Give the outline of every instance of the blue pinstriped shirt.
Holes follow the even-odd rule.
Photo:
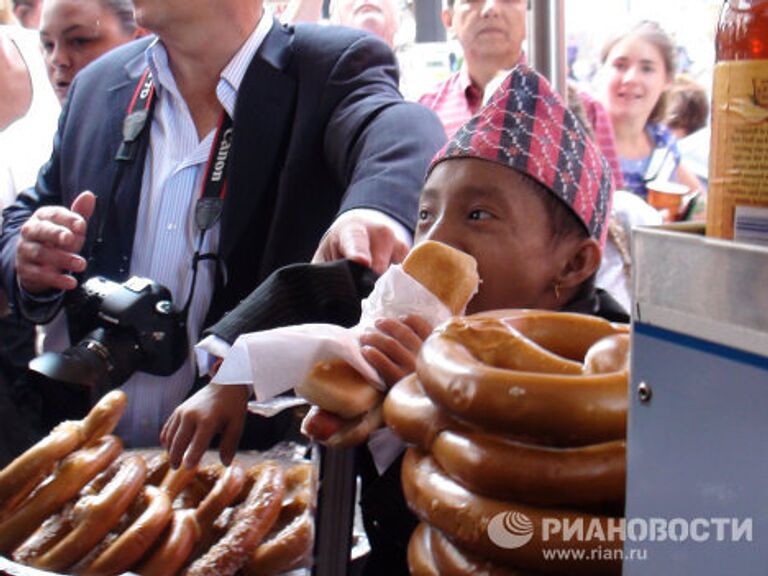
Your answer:
[[[198,232],[193,218],[195,201],[199,193],[214,134],[210,133],[200,142],[189,110],[178,90],[168,64],[168,56],[161,42],[155,42],[147,49],[147,60],[156,83],[156,102],[150,130],[150,142],[145,164],[131,263],[131,274],[151,278],[171,289],[175,305],[181,307],[186,302],[191,285],[192,257],[197,246]],[[191,347],[197,341],[212,296],[214,267],[212,261],[202,261],[200,265],[194,296],[188,319],[190,353],[188,361],[171,377],[160,377],[137,372],[123,386],[129,397],[128,409],[116,432],[131,446],[153,446],[158,444],[159,431],[171,412],[187,395],[194,381],[195,371]],[[238,89],[248,66],[272,25],[272,18],[266,11],[256,28],[222,73],[217,88],[217,97],[227,114],[233,115]],[[203,252],[217,252],[219,229],[217,225],[205,235]]]

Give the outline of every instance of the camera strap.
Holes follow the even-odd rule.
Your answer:
[[[137,145],[151,115],[153,110],[155,91],[151,72],[148,67],[140,78],[128,107],[123,123],[122,132],[122,140],[115,157],[117,164],[107,198],[101,198],[101,208],[97,203],[97,209],[100,213],[94,241],[89,247],[86,256],[89,269],[95,258],[95,253],[103,247],[106,223],[113,206],[114,200],[119,184],[123,177],[125,166],[135,160]],[[89,270],[85,270],[80,276],[87,277]]]
[[[185,318],[191,304],[195,288],[199,262],[205,260],[214,260],[218,270],[220,259],[216,253],[201,253],[203,242],[206,232],[216,224],[220,219],[227,190],[228,175],[227,171],[231,151],[234,128],[232,118],[223,110],[214,139],[205,172],[205,176],[195,208],[195,221],[199,230],[198,245],[193,258],[193,275],[189,295],[183,310]]]
[[[205,235],[220,219],[227,190],[228,178],[227,170],[232,144],[233,122],[226,111],[222,111],[205,171],[205,175],[195,207],[195,223],[199,231],[198,242],[192,261],[193,273],[189,295],[182,312],[185,318],[191,304],[196,282],[199,261],[214,260],[218,271],[220,260],[216,253],[201,253]],[[148,67],[140,77],[133,96],[127,109],[122,128],[122,141],[115,156],[118,165],[100,222],[94,247],[88,256],[89,265],[93,258],[93,252],[102,245],[106,221],[126,165],[135,161],[140,139],[146,133],[146,129],[152,116],[156,93],[151,72]]]

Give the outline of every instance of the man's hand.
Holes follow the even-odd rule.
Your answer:
[[[409,315],[401,320],[387,319],[376,320],[376,330],[363,333],[360,338],[361,351],[367,362],[373,366],[389,389],[404,377],[415,371],[416,358],[424,341],[432,331],[432,327],[424,318],[414,315]]]
[[[374,270],[377,274],[381,274],[393,263],[401,262],[409,250],[409,240],[406,236],[404,227],[383,213],[368,209],[355,209],[344,213],[336,219],[324,236],[313,258],[313,262],[327,262],[344,258],[357,262]]]
[[[94,213],[96,198],[92,192],[83,192],[74,201],[70,210],[60,206],[47,206],[37,209],[21,229],[16,255],[16,273],[21,286],[30,293],[40,293],[49,290],[71,290],[77,287],[77,281],[70,273],[84,272],[87,262],[79,253],[85,241],[88,220]]]
[[[171,467],[178,468],[182,463],[187,468],[192,468],[198,464],[216,434],[221,432],[220,449],[221,462],[228,466],[234,458],[242,431],[247,410],[247,403],[250,393],[250,385],[226,385],[208,384],[188,399],[173,412],[161,431],[160,444],[168,450]]]

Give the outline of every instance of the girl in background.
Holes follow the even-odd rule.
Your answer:
[[[613,126],[625,188],[645,198],[647,194],[647,183],[655,180],[680,182],[693,190],[699,189],[698,179],[683,165],[675,137],[662,122],[665,113],[666,93],[674,78],[676,70],[676,49],[671,39],[656,22],[644,21],[612,39],[604,46],[601,56],[606,83],[604,102]]]

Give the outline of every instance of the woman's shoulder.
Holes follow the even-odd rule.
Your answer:
[[[676,139],[674,135],[666,125],[659,123],[649,123],[645,126],[648,133],[649,133],[654,142],[656,147],[676,146]]]

